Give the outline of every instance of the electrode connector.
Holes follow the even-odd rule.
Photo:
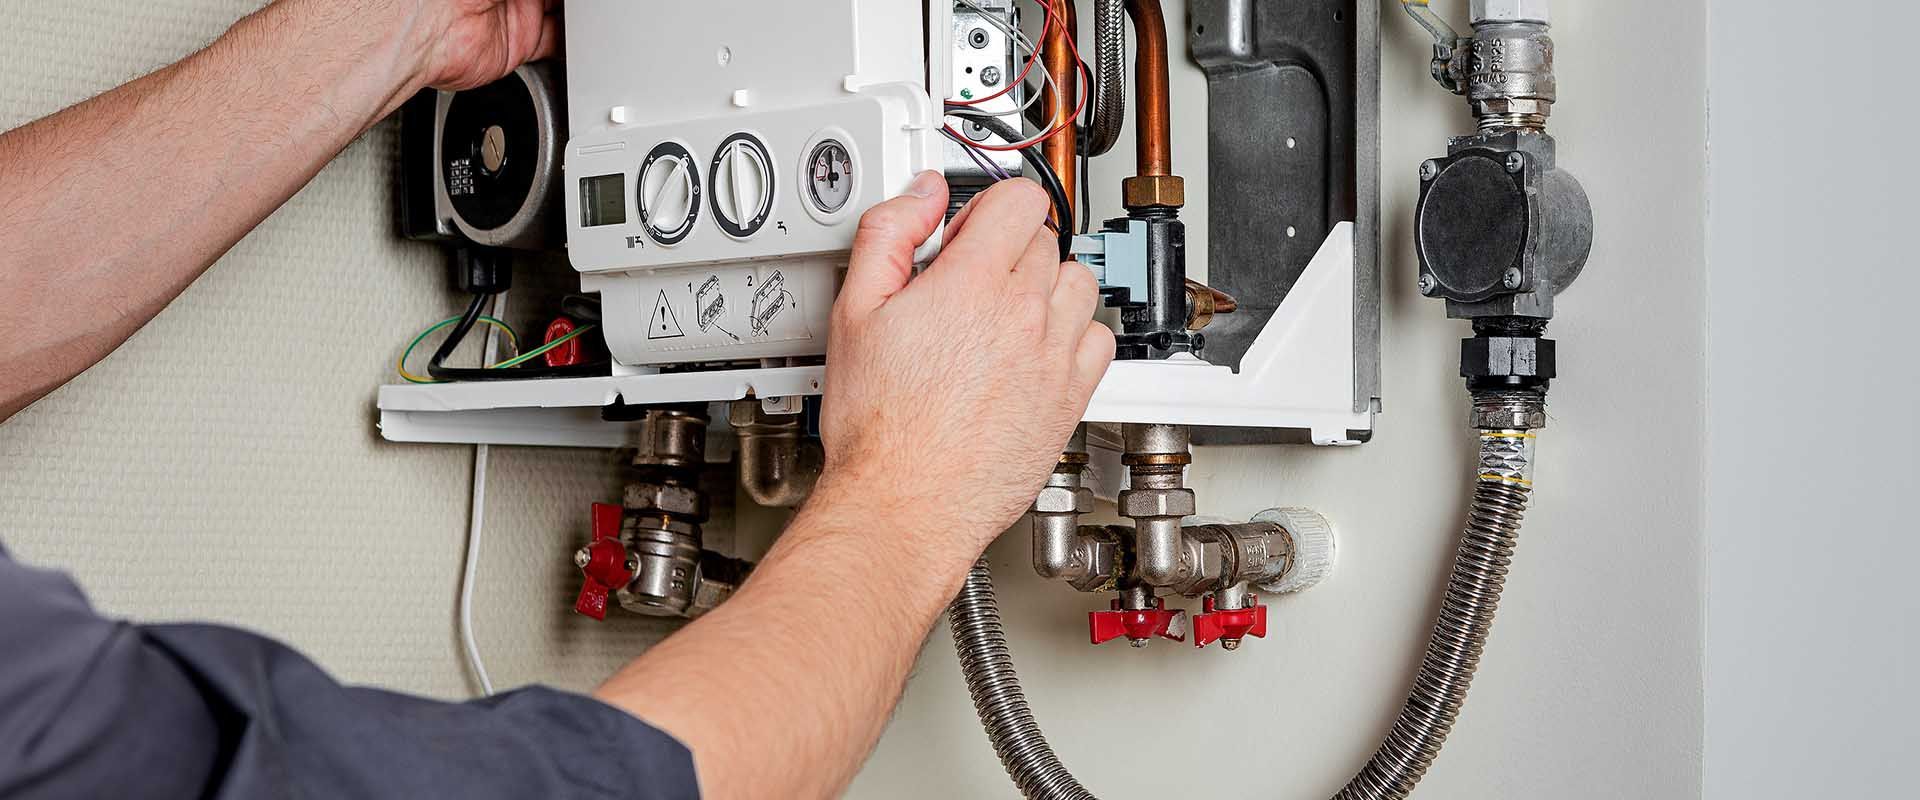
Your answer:
[[[1121,309],[1121,331],[1116,335],[1118,360],[1162,360],[1176,353],[1197,353],[1204,345],[1204,337],[1190,324],[1194,319],[1186,275],[1185,228],[1172,208],[1155,208],[1107,221],[1099,233],[1075,237],[1070,253],[1095,273],[1105,305]]]

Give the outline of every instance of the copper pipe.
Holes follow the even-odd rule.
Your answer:
[[[1170,120],[1170,85],[1166,23],[1159,0],[1129,0],[1127,7],[1134,27],[1138,49],[1136,61],[1137,111],[1136,124],[1137,174],[1143,177],[1172,175]]]
[[[1052,25],[1043,43],[1042,66],[1053,78],[1052,85],[1060,91],[1047,90],[1042,103],[1050,109],[1048,121],[1073,119],[1077,103],[1077,65],[1069,43],[1078,33],[1074,0],[1046,0],[1063,23]],[[1043,155],[1058,177],[1068,196],[1069,207],[1076,221],[1081,211],[1078,207],[1077,119],[1072,127],[1048,139],[1043,145]],[[1060,224],[1067,225],[1070,221],[1061,219]]]

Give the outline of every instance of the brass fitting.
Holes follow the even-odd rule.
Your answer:
[[[1208,326],[1216,315],[1233,313],[1237,311],[1237,300],[1230,295],[1188,278],[1186,285],[1189,311],[1187,329],[1191,331],[1199,331]]]
[[[1175,175],[1142,175],[1125,178],[1122,183],[1123,204],[1129,211],[1153,207],[1180,208],[1184,206],[1186,197],[1183,178]]]

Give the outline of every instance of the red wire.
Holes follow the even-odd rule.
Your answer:
[[[1077,107],[1074,113],[1043,134],[1023,142],[1005,145],[971,144],[975,149],[998,152],[1018,151],[1041,143],[1073,127],[1086,107],[1089,93],[1085,90],[1092,84],[1091,72],[1080,55],[1072,36],[1067,36],[1066,41],[1082,78]],[[1064,27],[1064,20],[1057,20],[1057,13],[1048,0],[1039,1],[1048,14],[1045,24],[1050,25],[1057,21]],[[946,128],[959,136],[950,125]]]
[[[957,105],[972,106],[1002,97],[1025,83],[1035,65],[1040,60],[1038,52],[1030,52],[1027,63],[1017,78],[1007,84],[1005,88],[983,97],[971,100],[951,100],[947,102]],[[1044,41],[1053,23],[1054,14],[1050,13],[1043,21],[1043,26],[1040,33],[1041,41]],[[1051,6],[1047,7],[1051,13]]]

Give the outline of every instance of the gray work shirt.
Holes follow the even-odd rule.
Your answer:
[[[678,741],[621,711],[587,697],[535,687],[463,704],[439,702],[373,689],[341,686],[296,651],[244,631],[205,625],[136,625],[100,617],[66,575],[17,565],[0,546],[0,798],[438,798],[560,798],[694,800],[698,793],[691,755]]]

